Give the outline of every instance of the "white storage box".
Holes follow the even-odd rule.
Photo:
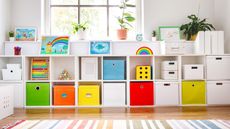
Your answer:
[[[2,72],[3,80],[9,81],[7,80],[14,80],[18,81],[22,79],[22,70],[20,69],[14,69],[16,70],[10,69],[2,69]]]
[[[219,82],[215,81],[208,81],[207,84],[207,100],[208,104],[213,105],[217,104],[228,105],[230,104],[230,99],[229,95],[230,87],[230,81],[217,81]]]
[[[204,78],[204,65],[184,65],[183,68],[183,79],[186,80],[203,80]]]
[[[162,42],[161,45],[161,53],[163,54],[167,54],[165,55],[170,54],[193,54],[194,50],[194,43],[192,42],[169,42],[165,43],[167,42]]]
[[[161,65],[161,70],[168,71],[177,71],[178,69],[178,65],[177,61],[163,61]]]
[[[124,83],[104,83],[103,90],[103,105],[106,106],[125,106],[126,104],[126,84]]]
[[[4,85],[0,85],[0,120],[9,116],[13,114],[14,103],[13,101],[14,91],[13,86]]]
[[[179,83],[177,82],[156,82],[155,85],[156,90],[155,92],[156,96],[155,101],[156,99],[156,105],[163,106],[174,106],[179,104]]]
[[[207,79],[210,80],[229,80],[230,78],[230,56],[208,56],[207,59]]]
[[[98,80],[98,58],[94,57],[96,58],[81,58],[81,80]]]
[[[177,80],[178,78],[178,71],[162,71],[161,74],[161,78],[165,80]]]
[[[20,66],[20,64],[7,64],[7,69],[9,69],[16,70],[21,69]]]

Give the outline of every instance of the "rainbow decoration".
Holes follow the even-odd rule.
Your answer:
[[[148,47],[144,46],[142,47],[141,47],[136,51],[136,55],[153,55],[153,51]]]
[[[68,54],[69,52],[69,37],[67,36],[44,36],[43,38],[42,36],[42,41],[41,54]]]
[[[49,59],[45,58],[33,58],[31,64],[31,79],[34,80],[47,80],[49,76]]]

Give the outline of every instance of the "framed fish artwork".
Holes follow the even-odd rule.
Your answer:
[[[90,55],[108,55],[112,54],[112,50],[111,43],[110,41],[90,41],[90,46],[89,44],[90,48]]]

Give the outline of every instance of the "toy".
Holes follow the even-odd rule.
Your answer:
[[[49,78],[49,59],[47,58],[33,58],[31,61],[31,79],[34,80],[48,80]]]
[[[137,66],[136,69],[136,80],[150,80],[151,78],[151,66]]]
[[[58,79],[61,80],[72,80],[72,78],[68,71],[64,70],[63,71],[60,75]]]
[[[153,55],[153,51],[148,47],[142,46],[144,47],[140,47],[136,52],[136,55]]]

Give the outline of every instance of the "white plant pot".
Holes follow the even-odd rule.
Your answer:
[[[77,33],[77,39],[79,40],[83,40],[87,39],[88,33],[88,31],[79,30]]]
[[[15,41],[15,37],[11,37],[9,38],[10,42],[14,42]]]
[[[156,41],[156,37],[152,37],[152,41]]]

